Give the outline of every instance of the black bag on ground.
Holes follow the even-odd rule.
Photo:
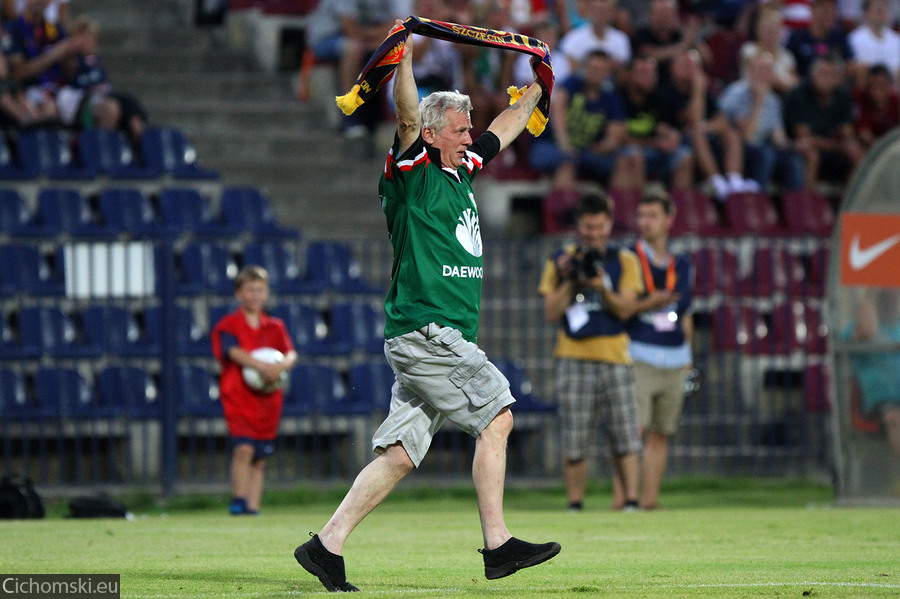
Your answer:
[[[20,481],[8,474],[0,480],[0,519],[36,519],[43,518],[45,514],[43,502],[35,490],[31,478],[25,477]]]
[[[126,518],[131,514],[125,506],[108,495],[103,493],[93,495],[76,497],[70,500],[68,505],[70,510],[68,517],[73,518]]]

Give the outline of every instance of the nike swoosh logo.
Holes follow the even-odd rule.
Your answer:
[[[860,270],[866,267],[883,254],[889,250],[900,241],[900,233],[864,249],[860,248],[859,244],[860,238],[858,234],[852,238],[849,254],[849,265],[854,270]]]

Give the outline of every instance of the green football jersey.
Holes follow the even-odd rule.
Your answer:
[[[379,190],[393,249],[392,279],[385,303],[386,318],[385,337],[391,338],[413,331],[432,322],[459,329],[467,340],[477,342],[483,271],[482,244],[477,207],[472,189],[472,181],[481,168],[499,152],[499,139],[492,133],[484,133],[468,149],[463,165],[455,171],[442,168],[439,150],[427,146],[421,137],[400,157],[395,156],[399,142],[396,138],[379,183]]]

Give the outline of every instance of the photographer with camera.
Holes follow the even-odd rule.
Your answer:
[[[560,419],[564,478],[570,512],[582,509],[588,474],[587,454],[601,425],[608,433],[616,476],[624,483],[624,496],[613,501],[613,508],[632,510],[637,508],[639,454],[641,445],[633,388],[634,383],[625,322],[639,309],[638,298],[644,291],[638,258],[631,250],[614,248],[607,245],[613,222],[613,202],[606,195],[587,195],[577,204],[575,218],[579,245],[567,246],[550,258],[544,269],[538,291],[543,296],[546,319],[560,324],[556,352],[556,388]],[[654,301],[669,303],[669,298],[655,293],[641,301],[641,307],[648,310]]]

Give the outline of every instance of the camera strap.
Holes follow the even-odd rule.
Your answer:
[[[644,278],[648,293],[652,293],[657,289],[653,278],[652,271],[643,239],[636,242],[635,248],[641,264]],[[676,277],[674,256],[670,254],[668,258],[668,263],[666,269],[666,279],[665,286],[666,290],[670,291],[674,290]]]

